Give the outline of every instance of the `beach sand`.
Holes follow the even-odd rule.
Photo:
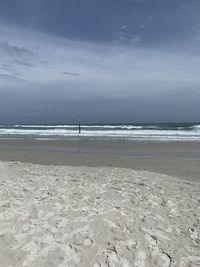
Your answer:
[[[127,267],[131,266],[140,267],[152,267],[157,266],[162,267],[189,267],[200,266],[200,184],[195,177],[183,180],[167,175],[149,171],[133,170],[129,168],[65,166],[42,165],[27,163],[0,161],[0,267],[7,267],[44,267],[68,267],[82,266],[87,267]],[[6,150],[2,155],[6,156]],[[22,151],[21,157],[25,156]],[[181,172],[177,171],[181,177]]]

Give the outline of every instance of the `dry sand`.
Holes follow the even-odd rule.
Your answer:
[[[87,167],[45,166],[34,164],[11,162],[0,162],[0,267],[8,267],[48,267],[52,266],[59,267],[73,267],[77,266],[90,267],[127,267],[131,266],[140,267],[167,266],[189,267],[200,266],[200,184],[196,182],[180,180],[166,175],[152,172],[118,168],[104,167],[93,168]]]

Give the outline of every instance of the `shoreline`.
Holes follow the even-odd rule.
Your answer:
[[[108,156],[117,157],[140,158],[177,158],[196,159],[200,159],[200,142],[194,141],[191,142],[187,141],[185,142],[181,141],[177,142],[173,141],[141,141],[119,140],[99,140],[79,139],[75,140],[71,139],[47,140],[25,139],[0,139],[0,150],[13,151],[26,151],[49,152],[55,152],[68,154],[92,156]]]
[[[70,166],[106,167],[127,168],[137,170],[143,170],[165,174],[187,180],[200,182],[200,161],[188,156],[200,154],[200,143],[185,143],[181,142],[176,144],[172,143],[160,143],[150,142],[146,143],[114,142],[98,142],[86,141],[82,142],[62,141],[61,140],[52,142],[53,141],[19,140],[0,140],[0,160],[7,161],[16,161],[40,164],[45,165]],[[154,152],[155,157],[151,157]],[[178,153],[180,157],[175,157]],[[131,157],[130,154],[135,155]]]

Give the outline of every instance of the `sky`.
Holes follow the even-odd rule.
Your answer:
[[[33,124],[38,123],[77,123],[79,120],[84,123],[127,123],[150,122],[200,122],[200,0],[194,0],[28,0],[0,0],[0,124],[27,123]]]

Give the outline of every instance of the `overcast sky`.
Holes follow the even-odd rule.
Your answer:
[[[79,119],[85,123],[160,122],[178,122],[200,121],[200,0],[194,0],[0,0],[0,123],[76,123]]]

